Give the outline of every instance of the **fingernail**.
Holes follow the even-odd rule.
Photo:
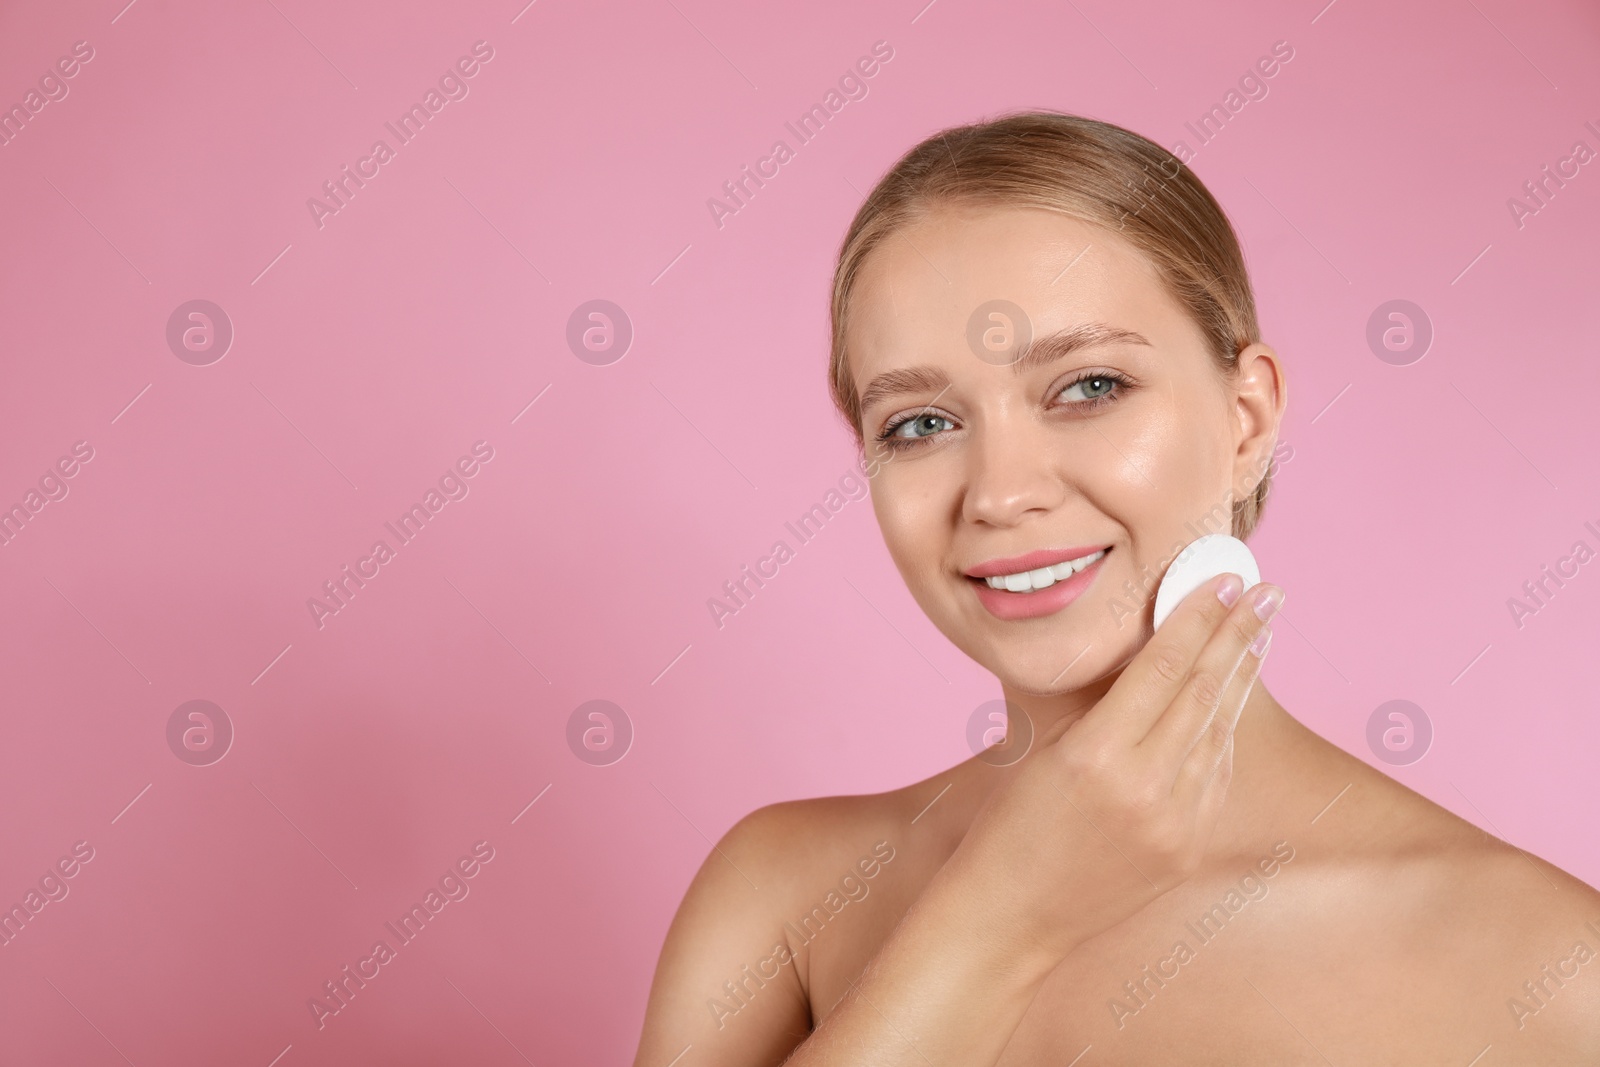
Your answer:
[[[1269,620],[1281,607],[1284,597],[1284,593],[1282,589],[1275,586],[1267,586],[1259,591],[1255,596],[1254,610],[1260,619]]]
[[[1235,603],[1243,591],[1243,580],[1239,575],[1229,573],[1224,576],[1216,589],[1216,595],[1223,604],[1230,607]]]
[[[1258,634],[1249,647],[1249,651],[1259,658],[1264,656],[1271,641],[1272,631],[1270,627],[1265,627]]]

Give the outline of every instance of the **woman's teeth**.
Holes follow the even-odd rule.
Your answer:
[[[1102,549],[1087,556],[1046,567],[1015,574],[989,577],[984,580],[990,588],[1018,593],[1042,590],[1084,569],[1105,555],[1106,550]]]

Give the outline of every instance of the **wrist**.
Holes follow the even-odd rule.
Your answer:
[[[948,863],[929,884],[918,903],[929,913],[929,919],[958,938],[967,969],[980,979],[1034,992],[1075,945],[1054,943],[1058,940],[1048,937],[1035,918],[1019,908],[1008,897],[969,872],[963,865]]]

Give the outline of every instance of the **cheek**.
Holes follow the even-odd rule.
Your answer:
[[[1121,501],[1122,520],[1144,553],[1170,552],[1174,543],[1186,544],[1204,532],[1230,532],[1231,507],[1229,487],[1231,448],[1224,424],[1208,403],[1185,408],[1165,409],[1140,420],[1125,441],[1116,441],[1118,457],[1114,479],[1109,479]]]
[[[940,477],[932,469],[903,467],[881,470],[872,483],[871,498],[876,519],[886,547],[908,588],[926,610],[923,592],[939,579],[949,542],[948,526],[950,479]]]
[[[902,478],[885,471],[877,476],[871,494],[874,513],[889,552],[903,571],[917,565],[919,552],[929,544],[929,512],[926,493],[917,491]]]

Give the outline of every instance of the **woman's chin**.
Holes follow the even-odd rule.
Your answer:
[[[1111,665],[1107,657],[1109,646],[1102,649],[1091,643],[1087,648],[1081,640],[1069,640],[1060,645],[1042,649],[1014,648],[989,648],[982,664],[1004,685],[1018,693],[1041,696],[1056,696],[1080,689],[1095,682],[1105,674]]]
[[[1011,689],[1019,693],[1042,696],[1056,696],[1086,687],[1127,662],[1142,644],[1142,635],[1131,622],[1123,626],[1087,623],[1088,613],[1074,620],[1057,615],[1052,622],[1033,620],[1027,623],[998,623],[984,612],[970,612],[971,606],[939,603],[929,617],[952,644]]]

